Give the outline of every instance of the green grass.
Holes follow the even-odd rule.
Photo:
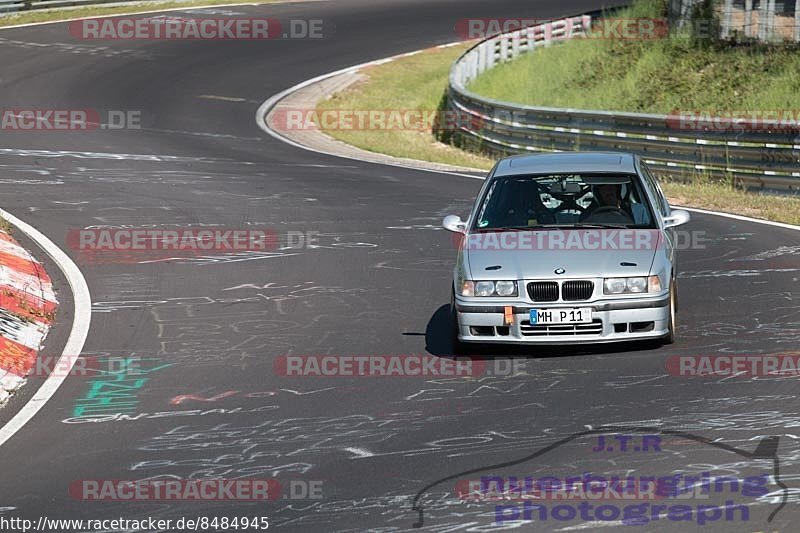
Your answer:
[[[491,70],[474,80],[469,89],[485,96],[529,105],[653,113],[669,113],[676,110],[744,111],[753,110],[794,110],[800,108],[800,49],[795,45],[739,45],[725,44],[707,47],[694,46],[687,35],[654,40],[578,39],[537,50]],[[632,9],[612,16],[617,17],[662,17],[663,3],[658,0],[642,0]]]
[[[439,108],[447,83],[449,67],[468,46],[464,45],[445,49],[433,49],[383,65],[362,70],[370,79],[365,83],[360,83],[319,103],[318,110],[402,110],[431,111]],[[403,157],[462,166],[489,169],[493,162],[489,159],[473,155],[436,141],[429,131],[397,130],[325,130],[330,136],[369,151]]]
[[[163,1],[143,2],[132,5],[111,7],[99,5],[95,6],[65,9],[38,10],[0,15],[0,27],[24,24],[80,18],[139,13],[144,12],[177,8],[190,8],[200,6],[208,6],[230,4],[236,4],[235,0],[190,0],[186,1]],[[245,3],[272,3],[280,0],[249,0]]]
[[[687,184],[662,180],[661,185],[665,194],[669,199],[671,204],[712,210],[737,214],[751,217],[797,225],[800,225],[800,198],[796,197],[769,195],[750,193],[718,183],[697,183]]]

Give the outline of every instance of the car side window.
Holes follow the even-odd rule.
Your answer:
[[[668,216],[670,210],[662,191],[656,180],[651,173],[648,167],[644,163],[640,163],[643,175],[645,179],[645,184],[652,193],[656,200],[657,207],[662,216]]]
[[[650,210],[645,203],[646,194],[643,186],[638,180],[631,183],[631,191],[628,197],[630,204],[630,211],[633,216],[634,220],[637,225],[649,225],[654,224]]]
[[[499,180],[494,180],[490,183],[489,187],[484,196],[484,198],[477,212],[475,220],[475,227],[478,228],[485,226],[486,224],[484,221],[486,211],[489,206],[496,188]]]

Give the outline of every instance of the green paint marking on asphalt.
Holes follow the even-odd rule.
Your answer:
[[[143,368],[142,363],[148,361],[157,361],[159,359],[134,357],[108,358],[109,368],[98,371],[101,375],[91,381],[89,389],[80,399],[76,400],[72,415],[76,417],[99,414],[124,413],[131,413],[138,404],[138,391],[149,381],[149,377],[142,377],[158,370],[172,366],[172,363],[164,364],[150,368]]]

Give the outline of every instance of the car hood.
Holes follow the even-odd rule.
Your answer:
[[[472,279],[477,280],[507,279],[590,278],[609,276],[643,276],[649,274],[657,250],[662,241],[660,230],[577,230],[559,231],[564,237],[563,246],[560,241],[549,245],[546,236],[536,244],[536,234],[549,232],[498,232],[481,236],[493,235],[497,237],[476,238],[474,234],[464,240],[463,251]],[[533,234],[532,246],[526,241],[522,244],[524,233]],[[555,274],[556,269],[564,269],[564,273],[560,275]],[[620,231],[633,235],[624,237]],[[592,247],[580,245],[588,242]]]

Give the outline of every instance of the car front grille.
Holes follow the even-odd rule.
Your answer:
[[[578,324],[546,325],[536,325],[532,326],[529,321],[522,321],[520,324],[520,331],[523,336],[536,336],[540,337],[555,336],[601,335],[603,327],[601,319],[594,319],[592,323]]]
[[[532,282],[527,285],[528,294],[534,302],[553,302],[558,300],[559,296],[559,288],[557,282]]]
[[[594,288],[594,284],[592,281],[584,280],[580,280],[576,281],[567,281],[562,284],[562,299],[565,301],[577,301],[590,299],[593,293]]]
[[[589,280],[576,280],[572,281],[565,281],[561,286],[560,291],[558,282],[552,281],[532,282],[528,283],[527,288],[528,294],[533,302],[555,302],[559,300],[559,292],[563,301],[576,301],[589,300],[592,296],[594,289],[594,283]]]

